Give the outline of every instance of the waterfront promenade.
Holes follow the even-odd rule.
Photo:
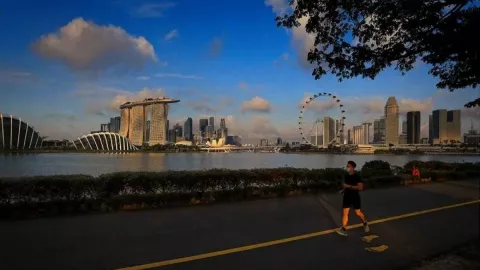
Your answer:
[[[129,212],[8,222],[0,222],[0,259],[2,270],[33,269],[171,269],[374,269],[395,269],[405,267],[422,258],[446,251],[460,244],[479,237],[479,181],[459,181],[383,189],[367,190],[362,193],[365,212],[371,223],[371,231],[365,234],[361,228],[351,228],[348,238],[339,236],[332,232],[339,225],[340,211],[340,194],[311,195],[287,198],[160,210]],[[358,224],[358,218],[352,213],[350,220],[353,225]],[[361,236],[368,236],[370,243],[360,240]]]

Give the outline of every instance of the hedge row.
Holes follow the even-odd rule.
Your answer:
[[[345,173],[344,169],[320,169],[279,168],[271,169],[231,170],[217,169],[197,171],[133,172],[124,172],[105,174],[98,177],[83,175],[64,175],[27,177],[12,179],[0,179],[0,218],[15,217],[19,218],[88,212],[105,212],[126,209],[140,209],[225,201],[233,201],[259,198],[280,197],[303,193],[315,193],[321,191],[335,191],[339,189]],[[366,183],[367,188],[401,183],[413,166],[419,167],[424,177],[431,177],[433,181],[443,179],[457,179],[472,176],[480,176],[480,163],[463,163],[451,164],[436,162],[410,162],[403,167],[393,166],[383,161],[372,161],[366,163],[360,172]]]

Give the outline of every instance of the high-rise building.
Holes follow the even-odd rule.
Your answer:
[[[206,137],[208,123],[208,119],[199,119],[199,128],[200,136],[203,137],[201,138]]]
[[[433,130],[433,116],[431,115],[429,115],[429,132],[428,143],[432,144],[433,142],[433,136],[434,138],[433,133],[434,135]]]
[[[268,146],[269,144],[269,143],[268,139],[261,139],[260,142],[260,146]]]
[[[385,142],[385,118],[382,117],[382,118],[374,120],[374,122],[373,127],[374,125],[373,132],[374,132],[373,137],[373,143],[378,144],[384,144]]]
[[[100,131],[103,132],[109,132],[109,124],[101,124],[101,126]]]
[[[209,120],[209,121],[208,125],[212,126],[212,130],[215,130],[214,117],[210,117]]]
[[[220,127],[221,129],[226,128],[226,123],[225,118],[221,118],[220,123]]]
[[[109,128],[109,132],[118,133],[120,132],[121,118],[119,115],[118,117],[110,118]]]
[[[388,145],[392,144],[397,146],[399,142],[399,108],[395,97],[392,96],[388,98],[384,111],[385,113],[385,144]]]
[[[363,124],[362,122],[363,130],[363,139],[362,144],[369,144],[370,142],[370,127],[372,124],[373,123],[364,122]]]
[[[447,138],[450,144],[451,143],[456,142],[460,142],[462,137],[461,130],[461,111],[459,110],[450,110],[452,111],[447,111]]]
[[[178,142],[177,141],[176,134],[176,130],[174,129],[172,129],[168,131],[169,142],[174,143]]]
[[[279,136],[277,139],[277,143],[276,144],[277,146],[282,145],[282,140]]]
[[[411,112],[407,112],[407,122],[406,120],[407,125],[406,130],[407,140],[407,144],[420,144],[420,135],[421,119],[421,115],[420,111],[409,111]]]
[[[460,110],[454,110],[448,111],[444,109],[440,109],[432,111],[432,120],[429,129],[431,128],[431,137],[430,139],[432,143],[437,144],[457,142],[461,140],[461,114]]]
[[[353,144],[365,144],[365,136],[364,125],[353,126]]]
[[[185,140],[190,141],[194,140],[193,139],[193,122],[192,118],[189,117],[184,123],[184,134]]]
[[[129,139],[132,144],[136,146],[143,145],[146,143],[146,121],[150,118],[150,125],[148,145],[166,144],[167,139],[167,130],[168,104],[171,103],[176,103],[180,101],[167,98],[159,98],[155,99],[149,98],[139,102],[128,102],[120,106],[121,114],[120,135]]]
[[[407,120],[403,120],[405,121],[402,121],[402,134],[407,134],[407,130],[408,128],[407,124]]]
[[[329,117],[324,117],[323,124],[323,145],[326,146],[330,145],[332,142],[336,140],[335,125],[335,120]]]
[[[348,129],[347,134],[347,144],[352,144],[353,142],[351,139],[351,129]]]
[[[176,123],[174,127],[175,133],[175,134],[177,141],[181,141],[184,136],[183,134],[183,130],[182,126],[178,123],[177,124]]]

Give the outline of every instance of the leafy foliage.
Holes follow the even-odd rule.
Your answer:
[[[67,175],[27,177],[12,179],[0,179],[0,218],[48,216],[77,213],[167,207],[171,206],[262,198],[279,197],[302,193],[315,193],[321,191],[335,191],[339,189],[345,173],[343,169],[332,168],[320,169],[284,168],[271,169],[232,170],[218,169],[195,171],[133,172],[121,172],[102,175],[98,177],[83,175]],[[421,169],[423,176],[438,179],[453,179],[480,176],[480,163],[452,163],[411,161],[403,167],[407,174],[413,165]],[[395,166],[395,171],[397,175],[393,175],[389,162],[378,160],[367,162],[362,168],[361,175],[364,179],[367,187],[374,187],[401,183],[402,179],[399,175],[403,169]]]
[[[316,66],[312,74],[317,80],[329,72],[337,76],[340,80],[360,76],[373,79],[384,69],[393,66],[404,74],[412,69],[418,60],[431,65],[430,74],[440,79],[436,87],[452,91],[469,87],[475,88],[480,81],[480,47],[477,42],[472,41],[480,26],[480,9],[474,0],[384,0],[380,1],[362,0],[297,0],[290,3],[293,11],[276,18],[277,25],[288,28],[297,27],[307,19],[305,26],[306,31],[315,36],[314,48],[308,53],[308,61]],[[480,98],[465,105],[471,107],[480,105]]]

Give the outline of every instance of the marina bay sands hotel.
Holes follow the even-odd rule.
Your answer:
[[[167,140],[167,135],[168,129],[167,125],[168,111],[168,103],[177,103],[181,100],[177,100],[163,97],[155,99],[150,98],[137,102],[128,102],[120,106],[121,113],[120,128],[120,135],[129,139],[132,144],[137,146],[150,145],[165,144]],[[147,120],[149,120],[149,128],[147,128]]]

